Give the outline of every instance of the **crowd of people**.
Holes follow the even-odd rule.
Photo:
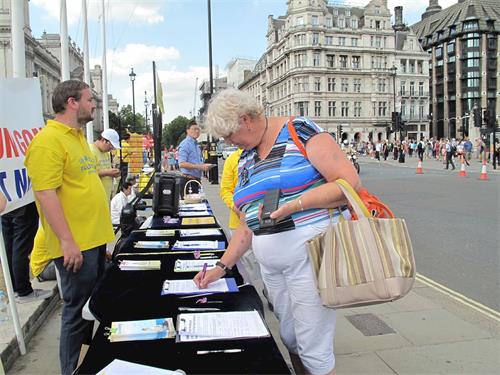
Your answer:
[[[498,166],[500,159],[499,149],[500,145],[498,138],[495,141],[495,152],[493,156],[482,138],[478,138],[473,141],[466,137],[466,138],[458,140],[454,138],[422,138],[420,141],[415,139],[390,141],[384,140],[380,141],[352,142],[346,141],[342,142],[342,148],[348,152],[356,152],[362,155],[369,156],[380,161],[392,158],[404,162],[406,155],[410,158],[417,157],[421,160],[430,159],[441,161],[446,169],[451,165],[453,170],[455,168],[454,161],[456,157],[463,158],[464,162],[468,164],[474,159],[482,163],[483,157],[486,161],[491,162],[495,159]],[[404,157],[399,157],[402,153]]]

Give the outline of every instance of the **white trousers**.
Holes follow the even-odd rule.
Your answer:
[[[322,223],[277,234],[253,236],[252,245],[256,259],[260,263],[262,278],[267,288],[270,300],[274,308],[274,312],[280,323],[280,334],[283,342],[290,352],[298,354],[306,369],[312,374],[326,374],[335,367],[335,359],[333,351],[333,345],[335,330],[336,314],[335,310],[323,307],[316,289],[315,279],[305,244],[307,240],[324,231],[327,225],[327,220]]]

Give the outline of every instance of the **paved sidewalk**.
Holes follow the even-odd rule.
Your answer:
[[[337,374],[498,374],[500,366],[500,320],[485,314],[456,300],[435,287],[429,286],[424,278],[419,278],[410,294],[398,301],[381,305],[339,310],[337,322],[335,345]],[[228,210],[218,195],[219,186],[204,182],[204,189],[217,218],[223,226],[227,225],[229,214]],[[285,359],[287,354],[280,341],[276,322],[270,311],[266,311],[266,318],[276,339],[284,353]]]
[[[486,310],[480,306],[472,307],[449,295],[454,293],[439,286],[431,286],[433,282],[420,275],[413,289],[404,299],[391,303],[338,311],[335,347],[338,374],[497,374],[500,367],[500,313]],[[55,310],[28,345],[28,354],[18,358],[8,374],[59,374],[57,354],[59,336],[60,304]],[[204,180],[204,189],[217,218],[223,226],[227,225],[229,213],[218,194],[219,185],[212,185]],[[266,319],[285,359],[289,362],[288,355],[279,337],[277,320],[266,307]],[[32,306],[31,319],[41,312]],[[258,284],[256,288],[260,292],[262,287]],[[412,167],[410,161],[405,167]],[[362,163],[371,161],[361,159]]]

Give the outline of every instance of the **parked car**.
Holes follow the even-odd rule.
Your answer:
[[[231,146],[227,146],[229,147],[224,148],[222,152],[222,156],[223,160],[226,160],[233,152],[237,151],[237,147]]]

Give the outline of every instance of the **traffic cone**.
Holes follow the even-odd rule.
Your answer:
[[[483,161],[481,173],[479,179],[480,180],[488,180],[488,176],[487,172],[486,161],[484,158]]]
[[[416,174],[423,174],[422,161],[420,160],[419,159],[416,171]]]
[[[462,157],[461,164],[461,168],[459,173],[459,177],[467,177],[467,172],[466,172],[464,159]]]

